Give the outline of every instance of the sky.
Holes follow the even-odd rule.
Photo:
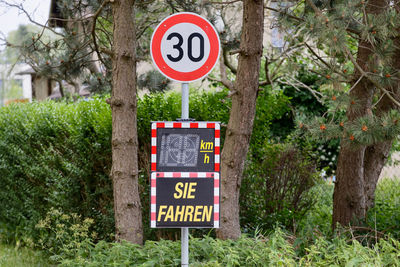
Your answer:
[[[19,25],[24,24],[28,24],[30,23],[26,15],[24,14],[16,8],[8,7],[4,2],[15,4],[22,4],[24,8],[30,15],[34,20],[42,24],[46,23],[49,15],[50,4],[50,0],[0,0],[0,30],[6,37],[9,32],[17,29]]]

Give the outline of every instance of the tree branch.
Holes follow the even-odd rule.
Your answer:
[[[207,1],[205,1],[205,4],[212,4],[227,5],[232,4],[238,2],[242,2],[242,0],[232,0],[234,1],[223,2]]]
[[[101,13],[101,12],[106,5],[107,4],[109,3],[109,0],[104,0],[103,2],[96,12],[94,13],[93,18],[91,32],[92,40],[93,38],[94,49],[103,65],[105,65],[105,63],[101,55],[96,39],[96,31],[95,33],[96,27],[96,22],[98,17]]]
[[[233,83],[230,81],[226,79],[220,78],[222,79],[219,79],[208,76],[207,78],[212,81],[219,82],[221,83],[227,88],[231,91],[233,90]]]
[[[9,3],[6,1],[1,0],[0,3],[4,3],[6,6],[16,8],[25,14],[30,22],[36,25],[46,29],[52,32],[57,35],[64,36],[62,33],[57,32],[53,29],[52,28],[34,21],[27,11],[24,8],[22,4],[18,5],[19,4],[15,4]],[[48,21],[48,19],[46,23],[47,25]]]
[[[349,49],[345,46],[341,47],[343,48],[345,53],[358,71],[359,71],[361,75],[366,77],[375,87],[383,91],[396,105],[400,107],[400,102],[395,99],[387,89],[382,86],[370,77],[361,67],[357,62]],[[315,5],[312,0],[306,0],[306,1],[311,7],[317,15],[325,19],[330,29],[334,28],[327,18],[322,12],[322,11],[318,9]]]
[[[227,53],[226,49],[223,49],[223,55],[224,63],[230,70],[233,74],[236,74],[237,72],[236,68],[233,66],[229,60],[228,55],[228,51]]]

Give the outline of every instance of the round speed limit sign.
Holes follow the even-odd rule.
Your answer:
[[[151,40],[151,56],[154,63],[158,70],[168,78],[180,82],[188,82],[200,79],[207,75],[213,69],[217,62],[220,51],[220,42],[219,37],[214,27],[209,21],[194,13],[182,12],[170,16],[166,18],[156,27]]]

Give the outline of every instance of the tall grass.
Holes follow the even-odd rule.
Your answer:
[[[42,252],[36,251],[26,248],[19,248],[12,246],[0,244],[0,267],[37,267],[42,266],[44,267],[51,266],[51,264],[48,260],[46,255]]]

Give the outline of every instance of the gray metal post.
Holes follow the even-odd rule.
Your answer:
[[[184,267],[188,267],[189,265],[189,228],[185,227],[181,228],[181,266]]]
[[[182,83],[182,93],[181,100],[182,98],[181,113],[181,119],[189,119],[189,84],[187,83]]]
[[[184,267],[188,267],[189,265],[189,228],[185,227],[181,228],[181,266]],[[182,98],[181,113],[181,119],[189,119],[189,84],[187,83],[182,83],[182,93],[181,100]]]

